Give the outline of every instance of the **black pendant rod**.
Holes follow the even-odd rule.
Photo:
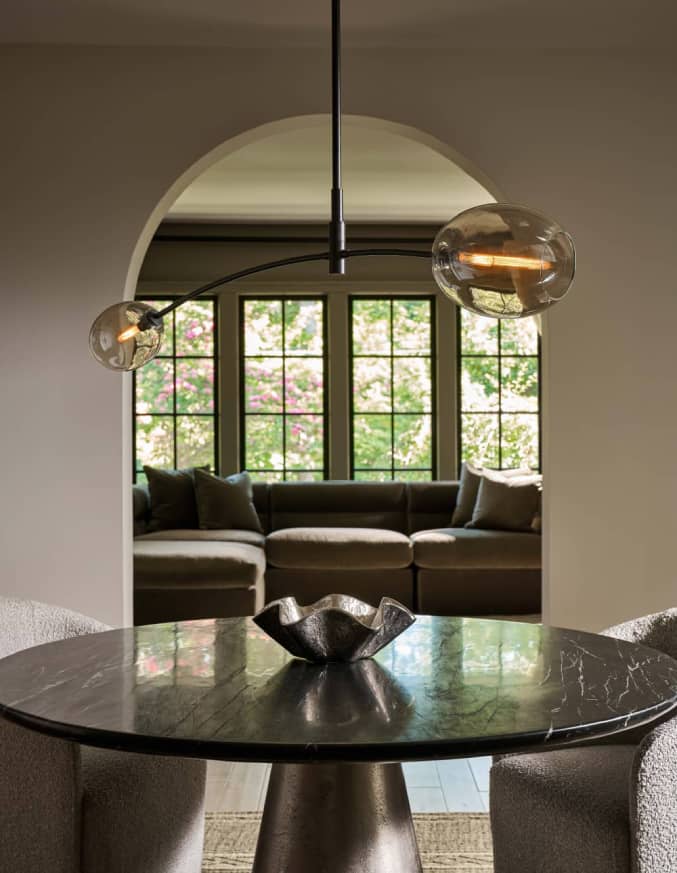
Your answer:
[[[342,173],[341,158],[341,122],[342,118],[341,101],[341,0],[332,0],[332,114],[332,179],[331,202],[331,220],[329,228],[329,274],[345,274],[345,261],[342,254],[346,246],[346,234],[343,210]]]
[[[297,256],[265,263],[241,270],[216,279],[182,296],[161,310],[153,313],[155,318],[160,318],[187,302],[222,285],[262,272],[286,266],[307,262],[331,260],[331,251]],[[390,248],[372,248],[370,249],[348,250],[344,249],[339,252],[340,260],[344,261],[350,258],[368,256],[394,256],[423,258],[430,259],[431,255],[430,250],[421,250]]]

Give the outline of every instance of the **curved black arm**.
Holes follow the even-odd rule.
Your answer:
[[[182,296],[155,314],[160,318],[187,302],[222,285],[262,272],[299,263],[318,261],[330,259],[330,251],[320,253],[295,256],[261,264],[232,273],[214,280]],[[372,256],[395,256],[425,258],[431,258],[430,250],[413,250],[392,248],[375,248],[373,249],[345,250],[341,251],[341,257],[346,259],[355,257]]]

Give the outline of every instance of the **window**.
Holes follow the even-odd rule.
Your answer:
[[[434,297],[350,297],[351,459],[351,476],[357,480],[432,479],[435,475],[435,394],[433,380],[434,341]]]
[[[217,421],[215,307],[215,300],[202,299],[187,303],[164,318],[165,335],[159,356],[134,373],[134,469],[136,482],[144,480],[143,465],[178,468],[204,465],[216,470]],[[158,309],[166,305],[170,300],[146,300]]]
[[[500,469],[527,466],[540,469],[540,343],[535,319],[495,320],[478,316],[459,308],[459,434],[460,459]]]
[[[291,480],[320,480],[327,477],[326,392],[325,298],[287,297],[247,297],[240,300],[241,358],[241,466],[256,478],[270,481]]]

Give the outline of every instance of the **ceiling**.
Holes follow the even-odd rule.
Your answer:
[[[655,50],[672,46],[676,12],[673,0],[570,0],[566,3],[536,0],[344,0],[344,27],[347,45],[435,46],[454,53],[460,50],[496,48],[529,50],[630,48]],[[188,4],[184,0],[4,0],[1,43],[26,43],[116,45],[226,46],[327,44],[330,0],[193,0]]]
[[[330,123],[328,117],[299,120],[299,127],[269,135],[228,155],[197,178],[176,201],[168,216],[170,220],[253,221],[328,221],[330,207]],[[445,222],[463,209],[495,199],[478,182],[444,156],[430,147],[389,129],[382,129],[365,119],[346,117],[343,123],[343,181],[346,218],[352,221],[377,222]]]

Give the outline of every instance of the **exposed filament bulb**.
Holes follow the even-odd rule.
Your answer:
[[[128,341],[141,332],[138,325],[131,325],[120,332],[117,337],[118,342],[122,343]]]
[[[553,263],[544,259],[519,255],[504,255],[488,253],[462,251],[458,255],[458,261],[463,264],[478,267],[489,268],[508,268],[528,270],[549,270],[553,268]]]

